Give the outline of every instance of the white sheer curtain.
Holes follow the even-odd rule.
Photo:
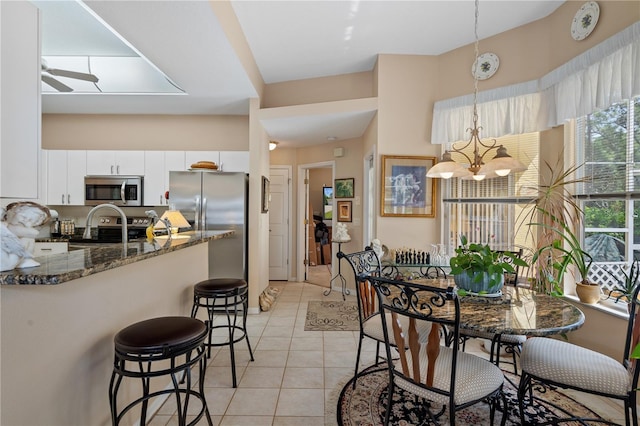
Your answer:
[[[614,103],[640,95],[640,21],[632,25],[539,79],[479,93],[478,106],[479,125],[483,127],[481,133],[483,138],[540,131],[609,106]],[[473,94],[436,102],[434,106],[431,143],[448,143],[469,139],[469,134],[465,131],[472,123]]]

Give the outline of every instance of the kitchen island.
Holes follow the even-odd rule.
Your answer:
[[[1,335],[1,425],[107,425],[111,423],[108,399],[108,387],[113,365],[113,337],[121,329],[135,322],[161,316],[190,316],[194,284],[208,278],[209,250],[215,251],[216,239],[232,236],[232,232],[185,233],[190,237],[173,239],[168,243],[161,239],[154,243],[130,242],[124,254],[121,245],[94,246],[37,258],[42,266],[0,273]],[[125,384],[118,395],[124,400],[131,401],[140,391],[138,381]],[[163,388],[169,383],[160,377],[152,387]],[[133,424],[140,411],[125,420],[125,424]],[[155,400],[150,405],[151,413],[161,401]]]
[[[233,231],[192,231],[179,234],[170,240],[165,236],[160,236],[151,241],[145,239],[129,241],[125,251],[122,243],[79,243],[69,242],[69,252],[35,258],[41,265],[36,267],[17,269],[0,273],[0,285],[6,284],[15,285],[54,285],[143,260],[213,240],[233,236]]]

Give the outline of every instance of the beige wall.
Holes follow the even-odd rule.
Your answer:
[[[350,99],[366,98],[374,96],[372,75],[371,71],[328,77],[291,81],[266,85],[264,95],[263,107],[267,108],[345,100]]]
[[[42,122],[42,149],[61,149],[102,150],[106,149],[125,150],[214,150],[240,150],[245,151],[249,149],[249,120],[247,116],[163,115],[105,115],[73,114],[44,114]]]
[[[438,62],[437,57],[401,55],[380,55],[378,59],[378,96],[379,108],[377,118],[377,147],[380,160],[382,155],[395,155],[439,157],[441,146],[429,144],[433,104],[438,84],[428,84],[429,81],[438,81]],[[437,243],[440,239],[440,222],[441,212],[436,211],[436,218],[422,218],[378,217],[376,237],[390,248],[404,247],[427,248],[429,243]],[[381,165],[379,160],[378,165],[380,175]],[[378,190],[378,203],[381,196]]]
[[[363,153],[361,139],[354,139],[350,140],[339,141],[301,148],[278,148],[270,153],[271,158],[270,165],[288,165],[292,167],[292,203],[293,209],[291,221],[292,225],[291,229],[293,245],[291,257],[292,268],[291,275],[302,281],[304,275],[302,265],[298,265],[298,233],[300,226],[298,219],[299,215],[298,208],[298,176],[299,166],[328,161],[335,161],[335,178],[355,178],[354,195],[362,200]],[[348,252],[361,250],[364,246],[362,239],[362,203],[357,204],[354,197],[352,201],[352,212],[353,222],[347,223],[348,231],[352,238],[351,242],[343,245],[343,251]],[[344,147],[344,156],[336,159],[333,155],[336,147]],[[333,265],[336,260],[334,251]]]

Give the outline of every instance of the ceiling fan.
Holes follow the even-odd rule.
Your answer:
[[[60,92],[71,92],[74,90],[65,84],[54,78],[53,76],[57,76],[88,81],[95,83],[99,81],[98,77],[92,74],[60,69],[49,68],[45,59],[41,59],[41,77],[42,81]]]

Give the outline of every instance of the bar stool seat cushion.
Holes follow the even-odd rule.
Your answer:
[[[176,317],[162,317],[150,319],[133,324],[121,330],[114,338],[116,350],[128,353],[156,353],[166,351],[167,349],[171,351],[190,346],[194,343],[206,337],[207,328],[203,321],[188,317],[174,316]]]
[[[241,288],[247,286],[247,282],[245,280],[236,278],[215,278],[199,282],[194,287],[196,294],[213,294],[224,293],[233,290]]]

